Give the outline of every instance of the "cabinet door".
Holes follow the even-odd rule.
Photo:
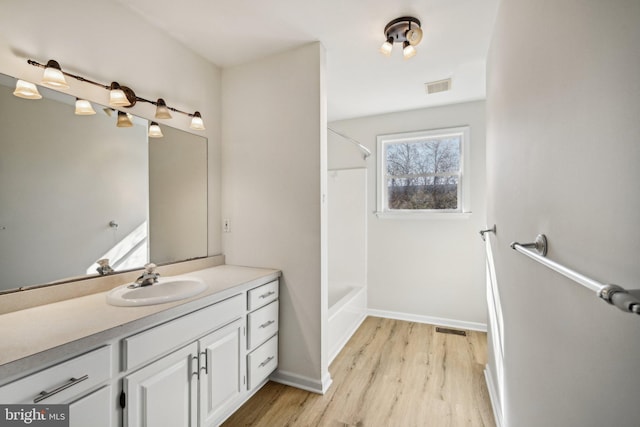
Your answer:
[[[124,378],[124,388],[127,398],[125,410],[125,426],[132,427],[167,426],[176,427],[197,427],[197,393],[198,349],[197,343],[193,343],[172,353]]]
[[[245,325],[244,317],[206,336],[200,340],[201,373],[200,380],[200,427],[207,427],[214,424],[231,409],[244,390],[243,384],[245,377],[245,367],[244,358],[241,354],[243,331]]]
[[[97,427],[112,427],[114,418],[112,413],[116,411],[112,399],[111,386],[106,386],[74,402],[69,405],[69,427],[84,427],[88,426]]]

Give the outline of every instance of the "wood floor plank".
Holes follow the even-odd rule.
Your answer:
[[[486,357],[486,334],[472,331],[463,336],[439,333],[430,325],[372,317],[368,317],[330,366],[333,384],[324,396],[271,382],[266,385],[222,425],[226,427],[246,426],[259,427],[320,426],[333,427],[495,427],[483,373]]]

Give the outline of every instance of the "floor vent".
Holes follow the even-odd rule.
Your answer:
[[[447,79],[425,83],[425,90],[427,94],[432,94],[440,92],[449,91],[451,88],[451,78]]]
[[[448,328],[436,327],[436,332],[450,334],[464,336],[466,336],[466,331],[453,329]]]

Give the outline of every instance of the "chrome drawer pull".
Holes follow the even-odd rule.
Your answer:
[[[274,320],[270,320],[260,325],[259,328],[265,328],[274,323],[276,322]]]
[[[79,383],[88,379],[89,378],[88,374],[78,378],[72,378],[66,383],[50,391],[41,391],[38,396],[34,399],[34,403],[37,403],[54,395]]]
[[[191,354],[189,357],[191,374],[190,373],[190,377],[196,375],[199,380],[200,376],[200,372],[201,368],[199,367],[200,365],[200,355],[199,353],[196,355]]]
[[[199,354],[202,356],[204,356],[204,366],[200,367],[200,371],[204,370],[206,375],[208,375],[208,359],[207,355],[208,355],[207,351],[204,351]]]
[[[260,299],[269,297],[270,296],[275,294],[275,291],[270,291],[266,293],[259,296]]]
[[[263,367],[267,365],[270,361],[274,359],[275,356],[270,356],[262,362],[259,366],[259,367]]]

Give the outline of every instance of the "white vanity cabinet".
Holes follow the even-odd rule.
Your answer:
[[[200,367],[199,390],[199,400],[200,426],[217,425],[230,414],[230,409],[242,397],[246,380],[246,369],[242,349],[245,326],[244,319],[240,319],[206,336],[199,341],[200,349],[200,360],[205,362]]]
[[[238,319],[193,343],[174,352],[124,378],[123,385],[127,398],[125,409],[125,423],[126,427],[161,426],[183,427],[195,426],[212,426],[217,425],[230,414],[230,409],[239,401],[244,391],[245,367],[240,354],[244,327],[244,319]]]
[[[264,383],[268,376],[276,369],[278,362],[279,296],[279,281],[275,280],[250,290],[247,294],[247,323],[248,327],[247,340],[247,366],[248,374],[247,389],[252,390]]]
[[[164,309],[102,307],[104,295],[87,296],[83,301],[91,300],[92,306],[86,311],[105,324],[112,318],[119,319],[88,337],[86,347],[76,341],[66,347],[51,347],[50,363],[41,366],[25,363],[25,376],[15,379],[0,380],[0,404],[69,403],[70,427],[164,427],[217,427],[263,385],[278,365],[278,278],[280,274],[277,270],[255,269],[245,267],[221,266],[189,273],[201,277],[214,290],[183,305],[168,306]],[[51,311],[66,312],[61,307],[70,303],[51,303]],[[132,320],[122,323],[118,316],[132,316]],[[75,321],[65,325],[64,333],[75,326]],[[48,312],[47,307],[36,311]],[[143,309],[146,314],[137,316]]]
[[[243,340],[245,328],[244,307],[244,295],[238,295],[128,338],[124,340],[125,355],[124,359],[128,366],[137,366],[150,359],[190,340],[196,340],[124,377],[123,388],[126,397],[124,417],[126,427],[137,427],[161,425],[174,426],[212,426],[228,415],[230,411],[243,395],[246,371],[243,355]]]
[[[197,380],[192,380],[198,373],[198,343],[193,343],[183,348],[178,350],[124,378],[123,385],[126,395],[124,425],[128,427],[161,426],[186,427],[197,425]]]
[[[69,427],[112,427],[115,420],[112,401],[112,387],[109,385],[103,387],[92,393],[70,403],[69,408]]]
[[[112,345],[107,345],[55,365],[8,384],[0,387],[0,401],[4,404],[54,404],[69,403],[70,426],[75,427],[90,425],[98,427],[111,427],[113,422],[113,405],[111,401],[111,386],[108,382],[112,373]],[[91,420],[90,424],[86,424],[84,420]],[[102,388],[97,389],[102,384]]]

